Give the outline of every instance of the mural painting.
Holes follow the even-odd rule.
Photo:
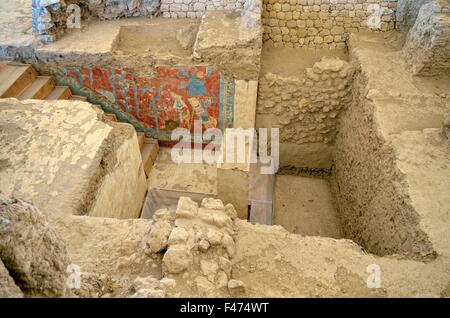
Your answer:
[[[59,69],[55,75],[60,81],[69,86],[76,92],[89,97],[89,101],[101,104],[106,111],[115,113],[122,121],[126,121],[134,125],[137,129],[145,132],[147,136],[159,139],[163,144],[170,145],[174,143],[170,141],[171,132],[180,126],[194,132],[194,120],[201,120],[203,131],[209,128],[218,128],[223,131],[233,125],[234,82],[225,78],[217,69],[208,67],[198,66],[196,67],[157,67],[155,76],[151,78],[134,77],[128,69],[84,67],[66,67]]]

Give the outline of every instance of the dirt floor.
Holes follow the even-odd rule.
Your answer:
[[[273,224],[282,226],[291,233],[300,234],[306,236],[317,236],[337,238],[342,238],[341,229],[336,210],[333,205],[333,202],[328,181],[324,179],[308,178],[299,176],[285,175],[277,175],[275,179],[275,194]]]

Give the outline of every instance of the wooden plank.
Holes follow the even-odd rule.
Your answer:
[[[73,100],[86,101],[87,101],[87,97],[78,95],[71,95],[73,96],[69,99]]]
[[[152,154],[154,147],[154,145],[152,144],[144,144],[144,145],[141,151],[142,161],[144,170],[147,177],[148,177],[150,173],[153,166],[154,162],[152,159]]]
[[[145,134],[142,132],[137,132],[137,136],[140,150],[142,150],[143,147],[145,142]]]
[[[70,99],[72,95],[71,92],[70,88],[66,86],[56,86],[51,93],[47,96],[46,100],[66,100]]]
[[[145,140],[145,144],[153,145],[152,146],[152,150],[151,155],[153,162],[155,162],[159,152],[159,144],[157,139],[151,138],[147,138],[146,136]]]
[[[25,65],[5,64],[0,70],[0,97],[3,98],[12,97],[16,97],[30,85],[38,75],[31,65]]]
[[[17,97],[19,100],[32,99],[44,99],[51,93],[55,86],[55,84],[52,78],[47,76],[38,76],[31,85],[30,85]]]

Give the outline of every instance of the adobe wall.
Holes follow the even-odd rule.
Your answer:
[[[101,111],[94,109],[91,104],[77,101],[53,101],[29,100],[21,102],[15,99],[2,99],[0,110],[1,144],[0,163],[0,192],[7,196],[13,196],[33,203],[40,209],[46,212],[51,220],[57,220],[72,215],[88,215],[94,210],[95,216],[106,216],[120,218],[130,218],[137,217],[146,191],[146,180],[141,172],[142,168],[137,138],[133,128],[105,122]],[[116,180],[128,180],[118,187]],[[103,199],[109,193],[108,200]],[[126,156],[122,153],[128,149]]]
[[[402,62],[401,50],[389,46],[381,36],[353,35],[350,39],[351,60],[357,71],[353,85],[353,101],[340,118],[334,156],[332,187],[344,230],[345,237],[350,238],[370,252],[380,255],[400,254],[412,258],[428,261],[439,255],[448,254],[447,236],[443,234],[450,221],[446,215],[450,204],[446,190],[449,176],[447,166],[450,159],[448,155],[448,141],[442,137],[442,123],[450,105],[445,86],[436,91],[430,90],[425,78],[421,83],[409,73]],[[388,68],[389,76],[379,70]]]

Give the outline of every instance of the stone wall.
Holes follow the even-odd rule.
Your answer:
[[[344,47],[347,34],[352,32],[365,31],[371,29],[382,31],[392,30],[395,26],[395,10],[398,0],[373,0],[369,1],[361,0],[264,0],[263,9],[264,41],[276,46],[299,47],[307,46],[312,47],[319,47],[340,48]],[[380,9],[380,18],[377,22],[377,13],[372,8],[377,5]],[[369,25],[374,25],[369,28],[368,23],[370,21]]]
[[[156,14],[160,5],[160,0],[69,0],[73,3],[77,3],[87,8],[92,16],[98,17],[102,19],[114,19],[124,17],[151,16]]]
[[[244,5],[245,0],[161,0],[161,4],[160,11],[163,17],[170,18],[201,18],[205,11],[224,10],[229,10],[242,9]]]
[[[418,15],[420,8],[426,3],[430,2],[432,0],[398,0],[396,16],[396,28],[401,29],[407,29],[411,28],[414,24]]]
[[[65,26],[64,27],[65,20],[60,0],[32,0],[32,25],[38,36],[39,40],[45,43],[52,42],[54,41],[63,34]]]
[[[340,112],[351,100],[351,92],[352,70],[347,62],[336,58],[324,57],[311,68],[307,68],[304,74],[294,77],[289,77],[268,73],[260,78],[259,85],[257,111],[257,127],[278,127],[280,131],[280,167],[287,164],[313,168],[330,168],[330,153],[326,149],[333,144],[336,133],[336,123]],[[323,156],[328,158],[319,158]]]
[[[415,24],[410,30],[403,50],[405,60],[414,75],[433,76],[450,71],[450,1],[446,0],[434,0],[422,6],[416,20]]]

